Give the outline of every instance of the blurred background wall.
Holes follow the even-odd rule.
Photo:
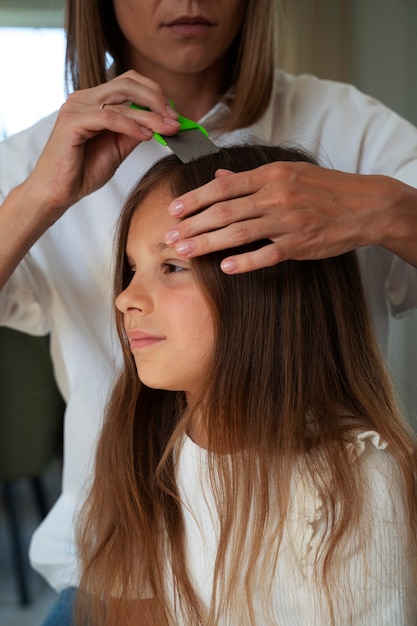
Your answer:
[[[281,46],[279,60],[281,67],[293,73],[312,73],[321,77],[353,83],[361,90],[375,97],[417,126],[417,0],[282,0]],[[417,314],[408,318],[391,321],[390,364],[394,380],[409,418],[417,429]]]

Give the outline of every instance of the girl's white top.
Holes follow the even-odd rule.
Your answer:
[[[415,626],[417,622],[417,601],[412,570],[415,566],[416,553],[410,554],[409,536],[401,477],[397,464],[385,443],[375,431],[356,433],[349,446],[353,472],[361,465],[365,480],[365,502],[363,514],[356,529],[344,541],[337,568],[342,580],[333,592],[341,592],[340,614],[335,621],[338,626]],[[321,539],[326,531],[326,503],[311,483],[306,479],[302,459],[292,482],[289,516],[276,564],[270,572],[271,592],[267,602],[256,594],[256,583],[254,598],[256,625],[303,626],[327,626],[330,622],[324,590],[315,574],[313,565]],[[186,437],[178,452],[176,469],[185,522],[188,565],[194,587],[206,606],[210,605],[213,586],[213,575],[219,535],[219,524],[208,474],[207,452]],[[245,614],[238,616],[241,600],[246,595],[242,580],[242,587],[236,595],[237,605],[232,619],[224,618],[220,626],[237,626],[253,624]],[[271,520],[280,513],[271,509]],[[259,581],[266,572],[259,571]],[[253,500],[256,508],[256,494],[252,494]]]

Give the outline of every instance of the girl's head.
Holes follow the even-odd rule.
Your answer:
[[[305,262],[291,261],[246,274],[227,276],[219,269],[220,262],[229,252],[223,251],[192,260],[184,260],[162,243],[164,234],[176,221],[167,214],[167,206],[173,198],[210,181],[219,167],[238,172],[279,161],[313,161],[299,149],[267,146],[239,146],[229,148],[184,165],[173,155],[154,165],[133,191],[121,215],[116,271],[117,321],[129,371],[135,377],[134,357],[141,381],[150,387],[191,393],[194,399],[209,400],[208,405],[213,407],[212,424],[222,425],[222,441],[227,436],[229,448],[235,442],[255,441],[254,427],[248,416],[261,406],[263,415],[279,414],[281,418],[274,423],[256,421],[259,441],[268,441],[275,429],[286,428],[296,438],[294,426],[298,418],[298,432],[305,432],[306,416],[333,414],[335,409],[366,418],[371,400],[369,389],[363,394],[363,373],[368,370],[369,354],[376,355],[355,254],[349,253],[336,258]],[[330,433],[337,431],[337,423],[324,421]],[[244,248],[251,249],[270,243],[260,240]],[[238,407],[245,407],[248,421],[242,420]],[[214,426],[211,437],[221,431]],[[180,378],[185,370],[190,379]],[[212,439],[213,447],[220,444]]]
[[[205,376],[205,370],[214,346],[213,318],[206,298],[197,280],[190,261],[179,258],[174,249],[166,246],[163,242],[164,233],[176,222],[167,212],[167,206],[172,199],[172,193],[167,183],[161,183],[151,190],[140,200],[133,214],[129,213],[120,246],[125,252],[123,256],[123,273],[130,282],[118,296],[116,302],[118,310],[122,314],[124,327],[136,365],[140,380],[149,387],[174,391],[184,391],[189,399],[199,396]]]
[[[167,72],[189,74],[204,72],[218,64],[220,71],[219,89],[225,90],[234,84],[236,93],[230,116],[225,125],[229,129],[247,126],[259,119],[268,104],[272,88],[273,70],[276,58],[276,31],[278,23],[277,0],[213,0],[196,3],[194,14],[201,17],[210,25],[207,33],[201,33],[194,39],[183,36],[179,27],[177,32],[167,34],[166,24],[170,24],[188,14],[187,3],[173,3],[169,0],[137,0],[127,3],[123,0],[67,0],[66,21],[67,38],[66,71],[67,85],[77,89],[90,88],[108,80],[107,67],[113,62],[113,72],[120,74],[130,69],[135,69],[151,78],[160,75],[151,68],[163,67]]]

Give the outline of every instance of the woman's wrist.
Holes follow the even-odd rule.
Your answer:
[[[409,263],[417,267],[417,189],[395,179],[385,177],[385,184],[382,190],[378,240],[378,244],[389,250]]]

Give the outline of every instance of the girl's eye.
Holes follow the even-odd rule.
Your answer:
[[[164,274],[168,274],[186,271],[188,269],[184,267],[175,263],[165,262],[167,263],[163,263],[162,268]]]

